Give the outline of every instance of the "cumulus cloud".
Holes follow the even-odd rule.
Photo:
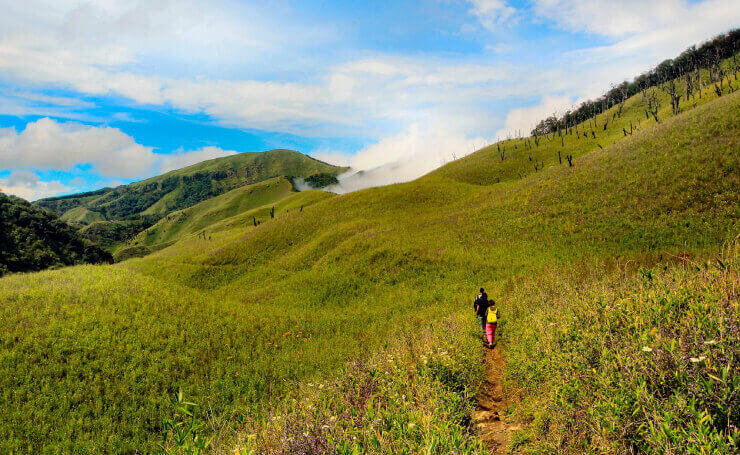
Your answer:
[[[13,171],[6,179],[0,179],[0,192],[17,196],[30,201],[71,191],[72,188],[57,181],[41,181],[39,177],[35,172],[21,170]]]
[[[153,152],[153,148],[138,144],[133,138],[116,128],[91,126],[73,122],[62,123],[48,118],[43,118],[30,123],[20,132],[13,128],[0,128],[0,169],[21,169],[26,168],[67,170],[82,164],[89,164],[95,172],[107,177],[133,178],[148,176],[157,173],[179,168],[205,160],[231,155],[237,152],[223,150],[216,147],[206,147],[198,150],[188,151],[181,150],[170,154],[160,154]]]
[[[18,132],[13,128],[0,129],[0,168],[8,169],[17,168],[33,168],[66,170],[83,163],[92,165],[95,171],[107,176],[118,176],[127,178],[140,176],[155,165],[155,157],[151,148],[137,144],[132,137],[115,128],[90,126],[72,122],[63,123],[47,118],[42,118],[34,122],[29,122],[23,131]]]
[[[491,111],[485,104],[498,99],[535,96],[562,91],[581,97],[584,79],[599,87],[655,61],[656,46],[665,49],[683,46],[712,35],[739,16],[737,2],[711,0],[691,4],[686,0],[660,0],[653,2],[590,0],[536,0],[529,9],[516,9],[503,0],[470,0],[470,13],[489,29],[515,18],[551,23],[565,30],[594,33],[619,40],[609,45],[583,51],[544,71],[501,63],[479,64],[453,59],[379,55],[313,68],[326,68],[305,81],[266,79],[223,78],[223,70],[196,76],[187,71],[137,72],[153,61],[190,61],[190,56],[224,66],[233,58],[237,61],[303,47],[307,41],[322,43],[327,39],[321,27],[291,26],[291,34],[276,33],[278,20],[253,6],[223,0],[205,6],[194,2],[119,2],[93,3],[73,0],[35,7],[30,15],[27,2],[12,4],[0,20],[0,73],[27,82],[66,87],[87,94],[116,94],[143,104],[166,104],[187,112],[204,113],[225,125],[312,136],[359,135],[378,138],[407,127],[421,116],[435,115],[437,121],[458,123],[459,131],[467,135],[489,134]],[[638,64],[610,64],[611,80],[599,68],[583,71],[588,63],[615,53],[628,53]],[[230,53],[214,52],[217,46],[230,49]]]

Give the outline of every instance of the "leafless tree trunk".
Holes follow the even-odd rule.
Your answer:
[[[659,100],[656,91],[652,89],[646,93],[647,106],[646,109],[646,118],[648,114],[652,115],[656,122],[659,122],[658,115],[657,115],[659,108]]]
[[[670,96],[672,110],[674,115],[678,115],[680,108],[679,103],[680,105],[681,94],[678,89],[675,79],[671,79],[662,86],[663,91],[665,91]]]

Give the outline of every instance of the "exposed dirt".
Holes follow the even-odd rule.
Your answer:
[[[472,417],[479,435],[491,454],[510,454],[511,432],[517,429],[508,422],[505,413],[509,401],[503,390],[502,383],[504,363],[499,348],[492,349],[484,348],[484,360],[486,372],[485,377],[477,398],[477,405]]]

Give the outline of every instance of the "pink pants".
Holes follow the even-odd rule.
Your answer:
[[[490,343],[494,343],[495,341],[495,335],[497,324],[495,323],[487,323],[486,326],[486,337],[488,342]]]

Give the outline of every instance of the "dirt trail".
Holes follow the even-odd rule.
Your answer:
[[[491,454],[508,454],[510,449],[511,432],[517,429],[508,423],[504,412],[509,401],[504,393],[502,385],[503,371],[503,361],[498,346],[493,349],[485,349],[484,353],[485,373],[485,378],[477,397],[476,411],[471,415],[480,436]]]

